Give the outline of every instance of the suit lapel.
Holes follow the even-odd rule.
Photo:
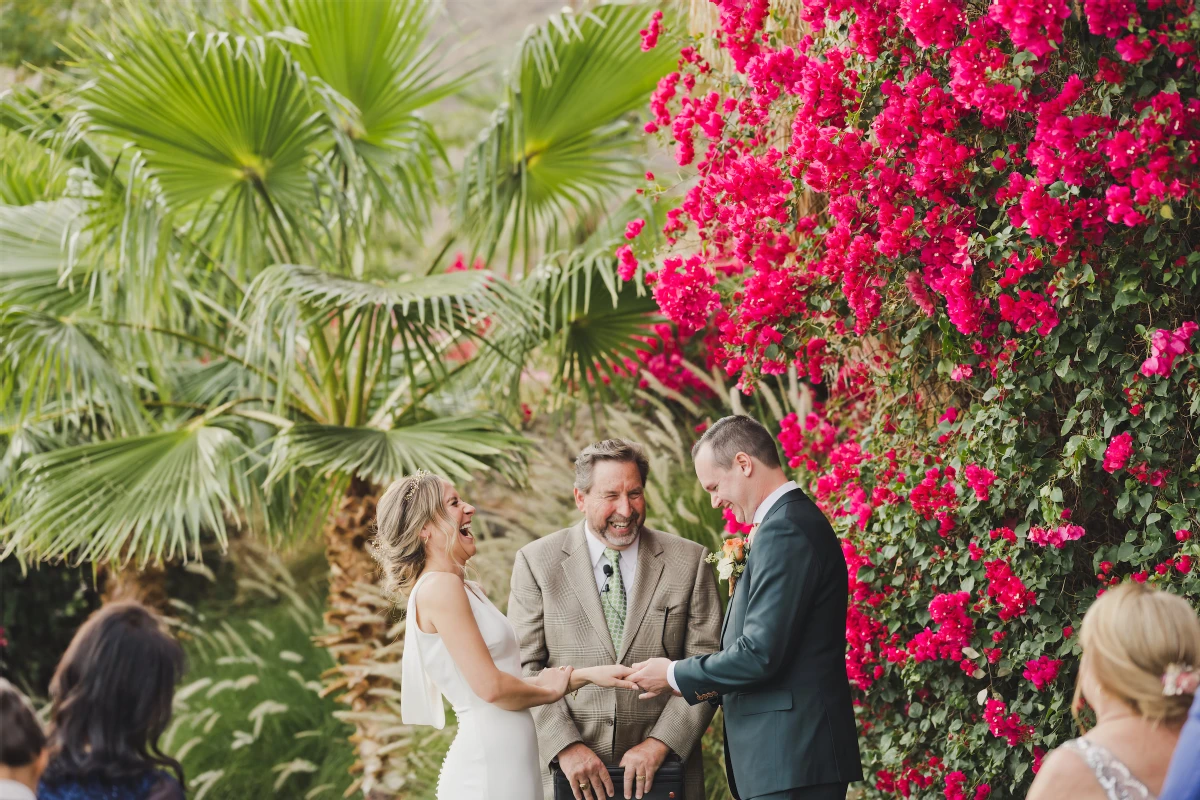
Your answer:
[[[661,545],[652,531],[644,528],[640,535],[637,563],[637,569],[626,616],[622,648],[616,663],[621,663],[625,658],[632,642],[645,616],[664,568]]]
[[[607,645],[609,653],[615,664],[617,659],[596,587],[595,575],[588,546],[585,540],[586,534],[582,521],[572,529],[563,550],[571,553],[562,563],[568,583],[601,641]]]
[[[732,615],[734,598],[736,594],[736,588],[734,593],[730,595],[721,628],[720,641],[723,649],[724,645],[725,633],[730,621]]]

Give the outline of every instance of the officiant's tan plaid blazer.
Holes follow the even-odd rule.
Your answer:
[[[718,651],[722,611],[711,566],[702,561],[706,551],[701,545],[670,534],[643,528],[639,542],[637,568],[629,598],[621,653],[615,653],[598,594],[583,521],[525,546],[516,554],[507,615],[517,631],[526,675],[559,665],[582,667],[620,663],[628,665],[654,657],[681,658]],[[666,693],[650,701],[638,701],[636,692],[588,686],[556,703],[532,709],[537,729],[546,797],[553,798],[548,764],[565,746],[582,740],[606,763],[616,767],[626,750],[650,737],[658,738],[687,760],[686,799],[704,800],[700,740],[715,710],[708,702],[693,706]]]

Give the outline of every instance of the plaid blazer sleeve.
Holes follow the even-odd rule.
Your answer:
[[[516,557],[512,574],[507,615],[516,632],[520,647],[523,671],[526,676],[534,676],[550,665],[543,620],[543,603],[542,590],[524,553],[519,551]],[[561,699],[555,703],[537,706],[530,709],[535,721],[540,753],[545,757],[552,758],[568,745],[581,741],[582,737],[569,711],[565,700]]]
[[[720,634],[722,622],[722,609],[713,571],[703,559],[703,553],[697,564],[689,607],[689,622],[685,642],[684,657],[717,652],[720,648]],[[715,713],[715,706],[708,704],[690,705],[684,697],[670,697],[648,736],[661,740],[682,757],[686,758],[700,740]]]

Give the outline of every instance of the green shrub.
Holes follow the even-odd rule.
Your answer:
[[[165,740],[164,749],[182,761],[194,800],[239,800],[265,797],[340,798],[352,781],[349,769],[355,758],[347,737],[353,729],[333,716],[338,707],[332,697],[321,698],[319,676],[333,664],[328,652],[314,645],[311,638],[322,630],[320,581],[299,587],[295,578],[274,558],[252,559],[244,565],[255,573],[238,581],[241,591],[252,598],[225,607],[208,600],[195,609],[178,600],[171,602],[180,613],[180,635],[186,642],[190,668],[178,692],[175,718]]]

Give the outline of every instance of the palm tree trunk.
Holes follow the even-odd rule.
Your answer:
[[[332,631],[316,640],[332,654],[336,665],[322,675],[326,682],[322,695],[338,693],[337,699],[350,708],[336,715],[355,726],[351,739],[358,757],[351,771],[358,776],[346,796],[359,790],[369,799],[394,796],[405,784],[409,771],[404,743],[410,730],[401,724],[399,712],[399,666],[403,644],[401,624],[394,624],[393,603],[380,588],[380,571],[368,548],[376,515],[377,498],[374,487],[355,478],[348,489],[338,509],[332,513],[325,529],[326,555],[330,566],[329,593],[325,621]]]
[[[133,561],[120,565],[108,563],[99,566],[97,584],[103,587],[101,591],[101,604],[124,601],[133,601],[138,602],[159,613],[166,611],[169,598],[166,583],[166,569],[164,565],[149,563],[139,568]]]

